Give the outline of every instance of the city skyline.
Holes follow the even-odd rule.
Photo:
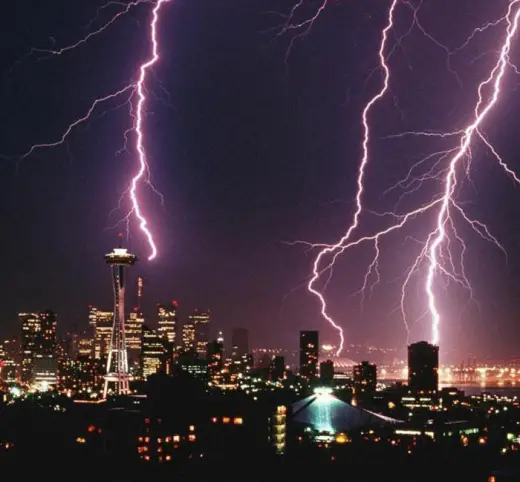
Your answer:
[[[321,318],[317,301],[303,288],[293,291],[309,277],[312,259],[305,250],[285,243],[297,240],[330,242],[346,228],[354,208],[355,174],[360,158],[360,113],[381,83],[374,70],[387,12],[372,3],[354,6],[341,2],[325,9],[306,40],[296,41],[285,63],[290,37],[275,35],[280,19],[263,11],[290,12],[283,0],[243,2],[229,0],[226,9],[197,2],[187,5],[169,4],[163,19],[174,28],[159,28],[163,58],[154,72],[162,84],[151,79],[150,118],[155,140],[149,144],[154,180],[165,198],[165,207],[154,209],[159,199],[145,194],[143,201],[156,232],[161,255],[138,269],[147,282],[143,297],[149,301],[179,299],[182,307],[210,307],[223,330],[244,325],[261,347],[273,345],[273,332],[282,346],[294,346],[294,331],[319,330],[326,341],[336,344],[336,333]],[[6,255],[0,332],[10,335],[18,312],[50,306],[59,313],[64,327],[84,324],[84,305],[109,306],[111,295],[98,255],[113,243],[119,214],[109,215],[126,186],[135,158],[121,150],[126,117],[116,108],[74,132],[69,145],[40,152],[20,163],[18,174],[13,174],[8,160],[1,180],[6,231],[0,247]],[[105,88],[117,88],[135,73],[136,65],[149,54],[148,22],[133,25],[132,16],[122,18],[108,31],[73,53],[35,63],[23,56],[33,47],[44,46],[53,31],[60,31],[62,17],[71,19],[71,31],[63,32],[57,43],[67,44],[76,40],[74,26],[86,24],[95,9],[88,1],[73,11],[60,1],[37,20],[27,18],[14,7],[5,16],[3,34],[11,49],[2,53],[2,121],[10,127],[0,134],[1,153],[18,153],[32,143],[56,134]],[[445,292],[439,285],[445,338],[441,340],[441,351],[462,358],[476,354],[513,356],[520,341],[516,328],[518,314],[519,220],[514,186],[500,176],[488,155],[476,149],[473,179],[477,191],[492,181],[490,199],[484,202],[467,191],[469,205],[488,223],[509,254],[507,264],[502,254],[477,239],[468,246],[467,268],[478,304],[467,305],[467,295],[451,284]],[[372,189],[366,196],[369,207],[384,212],[395,203],[379,197],[388,187],[379,177],[396,181],[408,172],[408,161],[418,153],[408,151],[397,141],[387,146],[382,138],[393,133],[377,119],[386,116],[397,132],[419,124],[435,130],[432,118],[462,124],[473,104],[476,81],[489,70],[490,60],[471,62],[465,55],[453,60],[464,89],[443,66],[443,53],[414,29],[406,41],[419,44],[436,62],[425,63],[413,48],[406,47],[414,74],[407,79],[417,85],[425,77],[444,86],[435,103],[400,84],[394,87],[404,119],[387,98],[375,119],[372,151],[382,169],[370,172]],[[400,281],[383,281],[361,307],[359,297],[345,295],[358,291],[370,250],[361,249],[356,255],[341,259],[327,293],[334,316],[345,331],[346,342],[406,349],[406,335],[399,307]],[[464,0],[451,7],[462,16],[460,28],[442,32],[442,41],[453,47],[489,18],[485,2]],[[501,126],[514,125],[515,98],[501,106],[488,132],[500,136],[496,146],[512,166],[516,150],[514,134]],[[399,239],[391,241],[380,267],[390,280],[397,280],[410,250]],[[145,260],[148,248],[132,223],[127,247]],[[428,338],[429,323],[419,316],[411,316],[412,342]],[[444,22],[426,1],[423,10],[431,28]],[[98,80],[76,75],[86,64],[101,73]],[[398,75],[406,61],[406,55],[398,49],[392,54]],[[489,28],[481,41],[499,45],[498,32]],[[411,16],[405,10],[395,28],[399,34]],[[148,19],[149,10],[144,3],[133,15]],[[410,299],[412,313],[421,305],[419,293]],[[413,237],[424,234],[422,224],[405,233]],[[98,52],[112,39],[113,50],[101,57]],[[200,24],[207,26],[199,36],[195,35]],[[126,55],[127,43],[136,56]]]

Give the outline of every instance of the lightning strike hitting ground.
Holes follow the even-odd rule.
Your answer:
[[[379,68],[383,73],[382,87],[367,103],[362,113],[363,136],[361,161],[359,166],[353,219],[344,236],[335,244],[316,244],[299,241],[290,244],[303,244],[311,248],[320,249],[313,264],[312,275],[306,288],[318,299],[323,318],[339,332],[340,340],[337,355],[342,351],[344,343],[343,330],[330,314],[324,292],[329,281],[336,259],[347,250],[367,242],[373,245],[374,255],[365,274],[360,291],[363,303],[366,288],[372,292],[381,277],[379,270],[379,260],[384,251],[382,240],[387,235],[398,230],[420,215],[429,212],[435,212],[435,225],[423,241],[415,239],[422,246],[416,258],[406,270],[401,290],[399,305],[408,340],[411,326],[407,314],[406,304],[407,292],[412,279],[425,266],[424,292],[431,321],[431,343],[439,344],[441,317],[435,292],[436,284],[441,275],[445,282],[452,281],[469,291],[469,301],[474,301],[472,288],[465,271],[464,261],[467,246],[456,228],[458,220],[465,222],[483,239],[494,244],[506,254],[503,247],[485,224],[470,217],[457,199],[460,176],[471,182],[469,175],[472,160],[472,143],[479,140],[487,147],[500,166],[513,181],[520,185],[520,178],[506,163],[482,132],[484,122],[499,100],[504,76],[509,67],[515,74],[518,70],[509,58],[513,39],[517,36],[520,18],[520,0],[510,0],[505,14],[474,29],[460,46],[451,50],[426,31],[419,20],[419,12],[424,0],[420,1],[417,7],[407,0],[393,0],[388,11],[387,23],[382,32],[382,39],[379,51]],[[378,214],[364,208],[365,175],[368,165],[373,162],[369,153],[371,134],[369,118],[373,108],[385,95],[389,89],[390,74],[389,59],[395,51],[396,46],[390,49],[388,45],[390,32],[394,27],[396,11],[401,4],[412,10],[412,25],[403,36],[396,36],[396,45],[400,45],[415,27],[425,36],[447,53],[447,70],[456,77],[457,83],[461,85],[460,79],[450,63],[453,56],[468,46],[476,36],[490,29],[505,26],[505,35],[498,51],[498,57],[486,79],[477,84],[477,98],[474,109],[473,120],[463,128],[446,132],[415,131],[403,132],[386,138],[402,138],[409,136],[435,137],[446,140],[454,139],[456,144],[450,148],[429,154],[414,164],[404,179],[388,189],[385,194],[398,188],[404,190],[393,211]],[[408,212],[398,213],[398,207],[404,197],[418,191],[426,181],[442,181],[442,189],[432,200]],[[375,233],[352,240],[353,233],[360,227],[360,218],[363,212],[378,215],[381,219],[392,218],[396,222],[381,229]],[[293,9],[283,31],[290,29],[295,10],[301,6],[301,1]],[[293,27],[312,26],[317,16]],[[460,246],[458,259],[452,253],[452,243]],[[324,284],[320,278],[328,271],[328,276]],[[426,170],[419,174],[415,173],[426,166]],[[370,284],[370,277],[375,275],[375,281]],[[321,281],[321,289],[316,285]]]
[[[128,2],[111,1],[99,8],[95,16],[89,23],[89,27],[96,22],[103,11],[108,9],[117,8],[117,12],[101,25],[74,43],[58,49],[41,49],[33,48],[25,58],[35,55],[43,55],[37,59],[42,60],[57,56],[61,56],[70,51],[80,48],[94,37],[100,35],[108,29],[120,18],[127,14],[133,8],[143,4],[153,4],[152,15],[149,30],[151,49],[150,57],[139,66],[137,80],[129,82],[118,90],[96,99],[84,114],[69,124],[60,136],[54,141],[38,143],[31,146],[24,154],[14,157],[2,157],[22,161],[39,149],[56,147],[63,144],[76,127],[89,121],[98,107],[117,98],[123,97],[124,103],[116,107],[120,107],[125,104],[129,106],[129,116],[132,122],[131,128],[126,130],[123,135],[125,143],[121,151],[127,149],[130,134],[135,135],[135,148],[138,158],[138,169],[127,190],[123,193],[123,197],[128,195],[131,202],[131,211],[123,218],[128,222],[132,214],[136,216],[140,229],[145,237],[150,249],[149,260],[155,259],[157,252],[157,247],[154,238],[142,209],[139,197],[139,188],[145,182],[155,193],[162,197],[151,184],[149,167],[144,136],[143,127],[147,94],[146,84],[148,75],[152,67],[159,59],[159,49],[157,37],[157,28],[162,7],[171,0],[137,0]],[[132,101],[135,96],[137,102],[134,107]]]

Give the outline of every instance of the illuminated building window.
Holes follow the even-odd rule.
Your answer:
[[[230,423],[230,417],[223,417],[222,421],[225,425],[226,424]]]
[[[243,418],[241,417],[235,417],[233,421],[233,422],[235,425],[239,425],[243,424]]]
[[[190,434],[188,438],[190,442],[194,442],[196,440],[196,436],[194,434]]]
[[[178,435],[174,435],[173,437],[173,441],[175,442],[179,442],[180,440],[180,436]]]
[[[214,417],[210,420],[212,420],[212,423],[217,423],[218,421],[217,417]]]
[[[195,430],[195,426],[194,425],[190,425],[189,428],[190,431],[194,431]]]
[[[88,432],[92,433],[93,432],[97,429],[96,428],[94,425],[90,425],[88,428]]]

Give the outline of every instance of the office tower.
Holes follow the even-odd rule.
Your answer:
[[[377,366],[366,361],[363,361],[359,364],[354,366],[353,371],[353,382],[356,395],[367,394],[372,394],[376,391],[377,381]]]
[[[57,318],[55,313],[49,310],[47,310],[39,314],[40,322],[40,332],[38,338],[38,354],[49,356],[54,356],[56,348],[56,336]]]
[[[207,358],[208,366],[211,376],[221,371],[223,367],[224,360],[223,349],[223,343],[217,340],[208,343],[207,352]]]
[[[424,341],[408,345],[408,383],[410,391],[419,392],[433,392],[438,390],[439,347]]]
[[[182,350],[185,352],[191,352],[196,350],[195,337],[195,325],[189,322],[184,324],[182,330]]]
[[[46,390],[50,386],[56,386],[57,380],[56,345],[56,336],[57,318],[55,313],[49,310],[47,310],[38,314],[40,325],[40,329],[36,338],[36,348],[34,354],[32,373],[32,381],[36,388],[40,390]]]
[[[133,309],[126,322],[125,331],[128,354],[129,360],[134,361],[138,360],[141,352],[142,337],[142,333],[144,322],[144,317],[138,306]]]
[[[209,339],[210,321],[211,318],[209,310],[202,311],[195,309],[193,313],[189,317],[189,322],[194,325],[195,329],[195,337],[196,351],[200,358],[206,358],[207,354],[207,347]]]
[[[16,363],[14,359],[14,354],[11,354],[10,345],[11,340],[6,340],[0,343],[0,384],[4,383],[7,384],[16,382]]]
[[[177,324],[178,320],[176,311],[178,307],[178,302],[174,300],[171,304],[158,304],[157,306],[158,332],[159,336],[167,340],[170,345],[175,349],[177,338]]]
[[[56,382],[56,365],[55,361],[56,339],[56,327],[57,321],[55,313],[49,310],[39,313],[20,313],[19,317],[21,324],[22,333],[21,338],[22,370],[22,382],[27,383],[35,383],[39,389],[44,388]]]
[[[110,343],[112,332],[114,313],[113,311],[101,310],[89,305],[89,324],[93,333],[94,343],[94,356],[96,359],[107,358],[109,353]]]
[[[319,331],[300,331],[300,375],[308,380],[314,379],[317,375],[319,342]]]
[[[25,383],[31,382],[35,355],[38,341],[38,335],[41,329],[40,319],[37,313],[19,313],[19,317],[21,329],[21,381]]]
[[[149,376],[154,374],[163,369],[165,360],[166,351],[163,339],[154,331],[144,324],[142,335],[141,367],[142,376],[146,379]]]
[[[280,355],[275,355],[272,359],[270,363],[269,372],[269,378],[274,381],[277,381],[285,378],[285,358]]]
[[[75,355],[75,359],[94,359],[94,339],[86,334],[79,334],[76,340]]]
[[[129,393],[129,376],[125,328],[125,313],[124,308],[125,286],[125,269],[135,264],[137,260],[136,256],[130,253],[120,245],[120,247],[116,248],[110,253],[105,256],[105,262],[111,266],[114,297],[114,306],[113,325],[107,364],[107,369],[103,394],[103,398],[106,398],[108,391],[109,383],[115,383],[115,393],[120,395]]]
[[[325,384],[329,384],[333,381],[334,377],[334,365],[333,361],[329,360],[320,363],[319,368],[320,366],[320,382]]]
[[[249,348],[248,340],[249,336],[248,330],[243,328],[234,328],[232,332],[232,359],[235,360],[239,359],[248,354]]]

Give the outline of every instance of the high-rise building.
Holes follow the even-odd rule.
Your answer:
[[[249,333],[247,329],[243,328],[234,328],[232,332],[232,359],[235,360],[239,359],[248,354],[249,350]]]
[[[19,317],[21,329],[21,378],[22,382],[27,383],[31,382],[35,355],[37,347],[39,332],[40,334],[41,326],[39,315],[35,313],[19,313]]]
[[[270,364],[269,371],[269,376],[271,380],[275,381],[280,380],[285,378],[286,370],[285,364],[285,360],[284,356],[280,355],[275,355],[272,359]]]
[[[138,360],[141,352],[142,338],[142,333],[144,322],[144,317],[138,306],[132,311],[129,315],[126,321],[125,332],[129,360],[134,361]]]
[[[38,350],[39,355],[54,356],[56,348],[57,339],[56,338],[57,318],[55,313],[49,310],[47,310],[39,314],[41,327],[39,335]]]
[[[207,356],[208,367],[211,377],[222,370],[224,361],[223,347],[223,343],[217,340],[208,343]]]
[[[408,385],[410,390],[416,392],[434,392],[438,390],[439,347],[424,341],[422,341],[408,345]]]
[[[94,339],[86,334],[81,334],[76,338],[75,357],[77,359],[94,359]]]
[[[210,321],[211,319],[210,310],[202,311],[195,309],[189,317],[189,322],[194,325],[195,329],[195,335],[196,351],[200,358],[206,358],[207,354],[207,347],[210,335]]]
[[[325,384],[329,384],[333,381],[334,377],[334,365],[333,361],[329,360],[324,361],[319,364],[320,369],[320,382]]]
[[[141,367],[142,376],[146,379],[149,376],[154,374],[163,369],[165,360],[165,355],[166,353],[164,341],[155,331],[144,325],[142,335]]]
[[[195,326],[193,323],[189,322],[184,324],[182,330],[182,350],[185,352],[191,352],[196,351],[195,332]]]
[[[177,322],[178,324],[177,314],[178,302],[174,300],[171,305],[165,304],[158,304],[157,306],[158,332],[159,336],[167,340],[173,348],[176,346],[177,338]]]
[[[137,257],[129,252],[120,246],[120,247],[105,255],[105,262],[111,266],[114,296],[114,306],[113,325],[108,357],[103,398],[106,398],[108,391],[109,383],[115,383],[115,394],[125,394],[129,392],[129,381],[130,377],[129,373],[127,347],[126,343],[124,297],[125,299],[125,272],[127,268],[135,264]]]
[[[38,315],[40,322],[40,330],[37,336],[36,348],[33,362],[32,375],[32,381],[34,386],[40,390],[47,390],[49,386],[56,386],[57,382],[58,369],[56,359],[56,336],[57,318],[55,313],[49,310],[46,310]]]
[[[319,331],[300,331],[300,375],[308,380],[315,379],[317,375],[318,363],[319,339]]]
[[[22,381],[26,383],[37,384],[37,388],[42,388],[41,384],[50,385],[56,383],[56,379],[57,371],[55,359],[56,341],[56,329],[57,321],[55,313],[49,310],[39,313],[20,313],[19,316],[21,323]]]
[[[4,342],[0,342],[0,384],[5,383],[5,384],[12,383],[16,382],[16,363],[10,349],[10,344],[12,340],[5,340]]]
[[[353,371],[353,382],[356,395],[367,394],[372,394],[376,391],[377,381],[377,366],[366,361],[363,361],[359,364],[354,366]]]
[[[94,343],[94,357],[97,359],[108,358],[111,337],[112,335],[113,320],[114,312],[106,310],[100,310],[92,306],[89,306],[89,322],[90,326],[93,331]]]

